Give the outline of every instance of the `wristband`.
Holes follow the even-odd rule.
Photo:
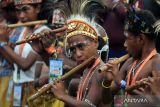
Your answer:
[[[120,88],[124,90],[125,90],[126,86],[126,81],[125,80],[121,80],[120,84]]]
[[[0,44],[0,48],[2,48],[8,44],[7,42],[1,42]]]

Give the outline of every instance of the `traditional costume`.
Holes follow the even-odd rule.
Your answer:
[[[35,61],[33,65],[27,70],[25,71],[20,68],[17,64],[14,64],[14,67],[15,69],[13,73],[14,89],[13,87],[14,92],[14,94],[13,92],[14,98],[13,105],[20,104],[21,107],[26,107],[24,106],[28,105],[27,100],[27,98],[36,92],[36,89],[35,91],[33,83],[35,79],[35,76],[36,64],[40,62],[39,61]],[[14,48],[15,53],[19,54],[19,56],[25,59],[30,54],[28,53],[32,52],[38,55],[32,48],[29,43],[24,43],[26,44],[18,45]],[[14,6],[29,4],[37,4],[42,2],[42,0],[15,0],[14,4],[16,5]],[[32,33],[39,33],[44,30],[49,29],[48,27],[41,25],[35,25],[33,29]],[[31,32],[29,28],[28,27],[24,27],[22,31],[19,36],[18,41],[19,41],[26,38],[27,33]],[[21,97],[16,97],[16,94],[20,94]],[[22,88],[17,88],[20,87]],[[18,100],[19,102],[16,101]],[[41,63],[43,63],[42,61]]]
[[[73,37],[79,35],[81,35],[88,38],[92,39],[94,41],[98,41],[98,36],[101,36],[99,30],[98,28],[97,30],[97,23],[95,21],[85,17],[86,16],[80,15],[72,15],[67,21],[68,28],[67,31],[66,40],[66,44],[70,47],[74,46],[79,43],[69,43],[68,40]],[[83,73],[82,77],[80,81],[78,90],[77,92],[77,96],[76,96],[78,101],[83,101],[92,107],[96,107],[96,106],[93,102],[88,99],[87,98],[88,93],[91,88],[92,88],[91,84],[95,78],[94,79],[95,75],[97,75],[99,67],[104,64],[100,57],[98,57],[95,62],[91,65],[91,68],[87,69],[84,70]],[[101,102],[98,102],[100,103],[96,105],[99,107],[101,107],[105,105]],[[85,44],[85,41],[84,42]]]

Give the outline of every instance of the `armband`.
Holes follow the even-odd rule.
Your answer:
[[[0,44],[0,48],[2,48],[8,44],[7,42],[1,42]]]
[[[107,86],[104,85],[104,79],[102,82],[102,87],[107,89],[111,88],[111,85]]]
[[[126,81],[125,80],[121,80],[120,84],[120,88],[124,90],[125,90],[126,86]]]

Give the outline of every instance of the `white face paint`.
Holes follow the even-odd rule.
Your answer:
[[[119,0],[113,0],[114,3],[119,2]]]

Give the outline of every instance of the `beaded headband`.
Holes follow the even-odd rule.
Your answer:
[[[43,1],[41,0],[14,0],[14,4],[17,5],[26,4],[30,4],[41,3]]]
[[[146,19],[145,21],[143,16],[141,17],[136,13],[139,11],[137,11],[132,7],[130,11],[129,11],[126,19],[125,30],[126,30],[130,31],[136,35],[141,34],[139,33],[149,34],[153,34],[154,33],[154,29],[153,25],[152,25],[148,23],[146,23]]]
[[[96,23],[94,21],[87,18],[83,16],[77,15],[72,15],[74,16],[70,16],[72,17],[68,19],[67,24],[68,25],[67,32],[66,40],[70,38],[79,34],[83,34],[81,35],[89,37],[95,40],[97,40],[99,35],[97,30],[96,27]]]

